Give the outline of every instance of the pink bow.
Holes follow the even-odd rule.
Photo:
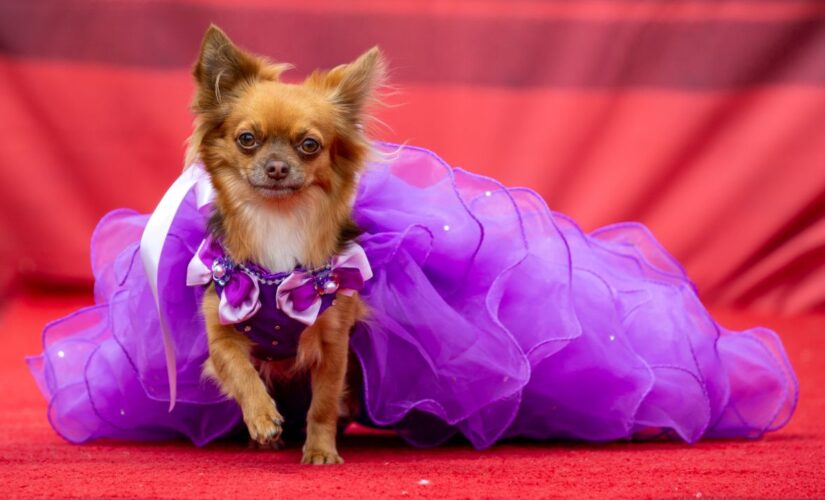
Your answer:
[[[312,325],[316,320],[321,308],[323,295],[338,293],[348,296],[363,288],[364,283],[374,276],[363,248],[355,242],[350,242],[344,250],[333,258],[328,275],[323,275],[317,280],[318,273],[314,274],[308,271],[295,271],[279,286],[276,296],[278,307],[288,316],[307,325]]]
[[[240,323],[247,320],[256,314],[261,306],[259,298],[260,292],[258,283],[244,272],[236,272],[227,281],[221,290],[218,314],[220,323],[226,325]],[[228,270],[218,271],[218,266],[223,266],[219,259],[224,254],[218,242],[209,236],[202,243],[190,262],[187,269],[187,286],[206,285],[217,275],[222,276]]]

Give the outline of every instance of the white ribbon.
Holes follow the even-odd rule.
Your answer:
[[[149,219],[142,235],[140,245],[141,260],[155,301],[160,323],[166,360],[170,399],[169,412],[174,409],[176,398],[176,384],[177,378],[174,343],[160,305],[158,293],[158,273],[161,254],[172,223],[183,200],[194,186],[196,190],[197,207],[202,208],[214,198],[214,192],[208,175],[200,164],[193,164],[185,169],[164,195]]]
[[[187,267],[187,277],[186,286],[192,286],[205,285],[211,282],[212,278],[212,271],[200,257],[202,251],[208,240],[204,239],[199,246],[193,257],[190,261]]]

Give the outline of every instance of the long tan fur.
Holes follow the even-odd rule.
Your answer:
[[[187,159],[200,159],[209,173],[216,192],[216,211],[212,228],[233,260],[257,262],[275,272],[288,271],[298,265],[314,268],[325,264],[355,232],[350,218],[357,177],[369,153],[369,145],[362,128],[366,108],[385,71],[381,53],[374,47],[352,63],[326,72],[317,71],[300,84],[283,84],[278,78],[287,65],[272,64],[237,48],[222,31],[213,26],[207,31],[193,73],[197,86],[193,107],[196,117]],[[301,336],[296,360],[257,367],[250,357],[251,342],[232,327],[219,324],[217,311],[218,299],[214,291],[206,291],[202,307],[207,327],[210,354],[203,373],[216,381],[223,391],[238,402],[251,437],[263,446],[278,441],[283,420],[266,386],[275,376],[287,379],[296,370],[309,370],[312,391],[302,463],[322,464],[343,462],[336,449],[336,428],[345,384],[350,329],[367,311],[360,298],[340,296]],[[291,195],[269,195],[267,191],[255,187],[255,179],[268,157],[286,158],[300,173],[300,185]],[[294,149],[304,136],[322,143],[321,153],[306,156]],[[238,146],[238,138],[245,130],[255,135],[261,145],[250,151]]]

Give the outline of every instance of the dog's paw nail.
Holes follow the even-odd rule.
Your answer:
[[[282,432],[282,424],[284,419],[275,409],[273,404],[273,407],[245,419],[250,437],[263,447],[272,448],[271,443],[278,441]]]
[[[258,450],[280,450],[285,448],[285,444],[282,438],[279,436],[273,438],[266,442],[262,442],[252,438],[249,440],[248,447],[249,449]]]
[[[308,451],[303,454],[301,464],[312,465],[322,465],[343,464],[344,462],[338,453],[334,451],[329,452],[317,451]]]

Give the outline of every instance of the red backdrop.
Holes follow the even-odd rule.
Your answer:
[[[69,0],[0,1],[0,287],[27,282],[43,286],[89,283],[88,241],[95,223],[107,211],[122,205],[149,212],[182,167],[184,143],[192,123],[187,104],[193,88],[188,71],[205,28],[213,21],[244,47],[296,65],[295,78],[317,67],[343,63],[377,43],[389,59],[396,91],[379,117],[389,125],[377,137],[433,148],[450,163],[539,191],[554,209],[571,214],[586,229],[621,220],[642,220],[687,268],[707,302],[785,312],[825,310],[825,54],[825,7],[822,2],[789,0],[713,1],[624,0],[569,2],[521,0],[435,2],[416,0],[339,2],[192,0],[186,2]]]

